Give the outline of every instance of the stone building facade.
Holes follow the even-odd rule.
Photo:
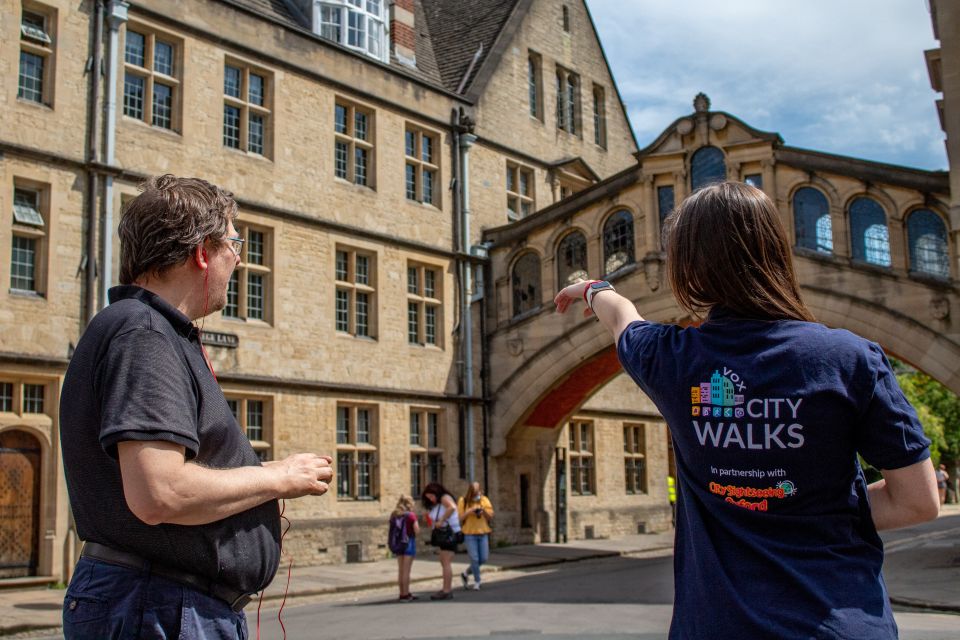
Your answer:
[[[117,222],[142,178],[163,173],[201,176],[234,192],[240,206],[238,226],[247,241],[225,311],[203,321],[204,335],[222,386],[250,440],[266,460],[306,450],[335,456],[338,481],[328,496],[290,501],[285,511],[294,524],[285,546],[302,564],[374,559],[385,555],[385,518],[401,493],[413,493],[434,477],[459,493],[471,475],[488,485],[501,515],[496,540],[528,539],[513,484],[500,488],[503,463],[484,455],[479,280],[467,287],[483,270],[482,231],[523,218],[634,164],[637,147],[589,13],[583,1],[537,0],[366,0],[134,0],[2,0],[0,30],[0,210],[5,211],[0,236],[0,422],[0,494],[6,511],[0,529],[0,579],[27,575],[66,579],[77,553],[59,455],[59,390],[73,347],[119,275]],[[599,460],[608,432],[619,439],[624,417],[639,424],[651,414],[642,397],[627,403],[614,392],[595,398],[584,414],[596,424]],[[597,482],[621,486],[618,495],[588,508],[613,508],[626,494],[616,466],[597,465]],[[660,503],[663,468],[651,466],[648,493],[632,499]],[[613,517],[596,524],[596,535],[614,534],[621,527]],[[473,346],[473,367],[464,366],[467,344]],[[475,322],[465,333],[464,308]],[[648,442],[662,448],[662,430]]]

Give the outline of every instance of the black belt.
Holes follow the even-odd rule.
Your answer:
[[[135,554],[116,550],[94,542],[85,542],[80,556],[87,557],[166,578],[193,588],[205,594],[218,598],[229,604],[231,609],[235,612],[241,611],[250,601],[255,594],[242,593],[232,588],[193,574],[149,561]]]

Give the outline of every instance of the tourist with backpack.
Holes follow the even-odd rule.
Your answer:
[[[419,531],[418,517],[414,511],[414,500],[411,496],[401,495],[395,508],[390,517],[388,533],[388,546],[391,552],[397,557],[398,565],[399,602],[409,602],[417,599],[410,591],[410,580],[412,564],[416,554],[416,538]]]

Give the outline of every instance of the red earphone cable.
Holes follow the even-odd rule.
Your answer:
[[[202,354],[209,369],[216,381],[217,377],[210,358],[202,341],[203,329],[208,308],[209,293],[208,280],[209,270],[205,271],[204,284],[204,301],[203,314],[201,317],[200,327],[198,327],[198,341],[201,348]]]

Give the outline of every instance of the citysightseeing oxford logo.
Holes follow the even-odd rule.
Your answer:
[[[692,424],[702,447],[709,446],[726,449],[735,447],[746,450],[798,449],[804,445],[803,425],[799,423],[799,412],[803,399],[786,397],[748,398],[748,387],[739,374],[723,366],[721,371],[715,370],[709,381],[690,388]]]

